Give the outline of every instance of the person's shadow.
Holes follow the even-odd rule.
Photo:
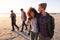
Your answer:
[[[26,40],[30,40],[30,36],[27,36],[29,35],[25,32],[20,32],[14,31],[17,35],[17,37],[21,36],[22,37]]]

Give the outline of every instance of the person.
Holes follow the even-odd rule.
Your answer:
[[[16,30],[14,28],[14,25],[17,29],[18,31],[19,29],[19,28],[16,24],[16,15],[13,11],[12,9],[11,12],[11,16],[10,14],[11,19],[12,29],[12,31]]]
[[[27,19],[28,31],[28,35],[30,36],[31,25],[30,20],[31,22],[31,17],[29,13],[28,12],[30,11],[30,8],[33,8],[31,7],[30,6],[29,11],[27,12],[28,20]]]
[[[41,39],[38,40],[51,40],[52,36],[53,38],[54,32],[55,27],[54,18],[45,11],[47,6],[47,3],[41,3],[40,5],[39,3],[38,9],[39,13],[37,17],[38,21],[39,34],[39,38]]]
[[[37,25],[37,21],[36,17],[37,11],[36,12],[35,8],[31,8],[33,7],[29,8],[28,13],[26,13],[30,15],[27,15],[31,17],[29,18],[30,20],[29,21],[31,25],[30,28],[30,39],[33,40],[37,40],[38,36],[38,32]]]
[[[28,29],[28,34],[30,37],[30,32],[31,26],[30,22],[31,18],[29,17],[27,21]]]
[[[27,19],[27,17],[25,11],[23,9],[19,9],[21,10],[21,14],[22,24],[22,28],[20,32],[24,32],[23,31],[25,25],[26,29],[24,30],[27,30],[27,23],[26,25],[25,22]]]

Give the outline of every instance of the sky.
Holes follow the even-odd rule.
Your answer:
[[[37,11],[38,9],[38,4],[43,3],[47,3],[47,7],[46,11],[52,13],[60,13],[60,7],[59,9],[60,5],[60,0],[0,0],[0,16],[6,16],[8,14],[10,14],[10,10],[14,10],[15,13],[18,14],[20,13],[20,9],[23,8],[25,12],[26,11],[27,12],[29,8],[30,7],[34,7]],[[8,16],[9,16],[10,15],[8,15]]]

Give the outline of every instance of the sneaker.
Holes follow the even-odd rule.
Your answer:
[[[23,32],[23,30],[19,31],[22,32]]]
[[[27,29],[28,28],[24,29],[27,30]]]
[[[27,34],[30,36],[30,33]]]
[[[19,26],[18,29],[19,31]]]
[[[15,30],[10,30],[13,31]]]

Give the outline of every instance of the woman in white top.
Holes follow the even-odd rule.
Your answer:
[[[31,32],[30,36],[31,40],[37,40],[38,36],[38,32],[37,25],[37,21],[36,17],[37,11],[33,8],[31,7],[28,11],[28,15],[31,19],[30,20],[31,27],[30,28],[31,30],[30,34]]]

